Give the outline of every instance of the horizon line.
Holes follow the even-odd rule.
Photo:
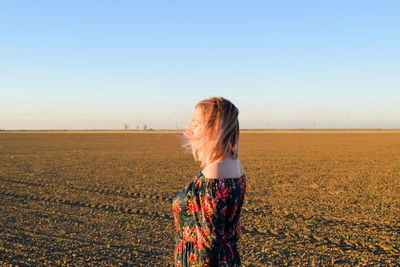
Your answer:
[[[12,132],[19,131],[23,132],[30,131],[38,132],[43,131],[108,131],[129,132],[146,132],[169,131],[184,131],[184,129],[148,129],[146,130],[142,129],[136,130],[138,129],[0,129],[0,132]],[[274,131],[285,130],[283,131],[290,130],[328,130],[384,130],[382,131],[391,130],[400,130],[400,128],[244,128],[239,130],[242,131]]]

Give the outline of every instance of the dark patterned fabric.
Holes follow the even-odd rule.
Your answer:
[[[246,179],[245,175],[239,178],[230,178],[208,179],[200,172],[173,200],[173,210],[174,218],[177,234],[175,247],[174,266],[241,266],[239,254],[237,248],[237,242],[241,233],[240,214],[244,199],[246,187]]]

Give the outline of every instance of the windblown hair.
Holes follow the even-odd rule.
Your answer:
[[[195,109],[200,109],[202,130],[200,136],[193,136],[191,129],[194,121],[191,121],[183,132],[185,139],[184,147],[191,149],[194,159],[201,162],[201,167],[204,167],[213,162],[222,160],[225,153],[227,153],[234,159],[238,159],[239,139],[239,124],[238,117],[239,111],[237,107],[227,99],[220,97],[213,97],[199,102],[195,107]]]

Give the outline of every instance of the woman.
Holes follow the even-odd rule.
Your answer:
[[[221,97],[214,97],[202,101],[196,105],[190,122],[184,133],[187,142],[184,146],[191,148],[195,160],[200,161],[203,168],[174,199],[173,204],[174,217],[177,233],[174,262],[176,266],[241,266],[240,258],[237,248],[237,243],[241,231],[240,220],[240,213],[245,193],[245,175],[241,164],[238,158],[239,136],[238,109],[229,101]]]

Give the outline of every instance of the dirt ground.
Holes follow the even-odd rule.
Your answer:
[[[180,145],[179,132],[152,133],[82,132],[61,132],[0,132],[0,265],[30,266],[34,265],[109,266],[169,266],[173,261],[175,231],[172,214],[172,198],[202,169]],[[240,137],[240,156],[247,178],[247,193],[242,215],[242,235],[238,245],[244,266],[296,265],[373,265],[400,266],[400,133],[395,131],[305,132],[271,132],[243,131]]]

